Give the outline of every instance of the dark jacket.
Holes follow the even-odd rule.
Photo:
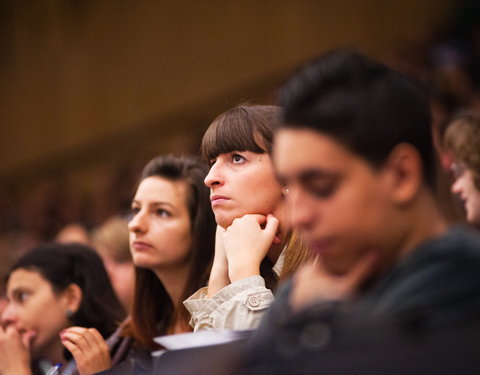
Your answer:
[[[480,276],[480,239],[477,234],[457,226],[443,236],[429,240],[417,247],[380,280],[372,284],[367,292],[349,304],[332,301],[323,301],[297,314],[290,313],[288,301],[291,288],[290,282],[279,292],[273,305],[249,343],[242,374],[312,374],[316,373],[335,374],[351,373],[362,374],[388,373],[393,374],[447,373],[453,370],[445,365],[462,346],[467,351],[480,349],[480,343],[472,339],[480,334]],[[455,338],[464,337],[466,342],[455,342],[449,339],[450,335]],[[457,330],[465,330],[476,335],[460,335]],[[367,358],[363,368],[357,364],[361,358]],[[432,372],[424,366],[438,366]],[[464,369],[457,374],[470,373]],[[470,365],[465,358],[462,365]],[[471,325],[471,329],[464,327]]]

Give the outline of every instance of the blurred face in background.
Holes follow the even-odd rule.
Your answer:
[[[468,222],[476,225],[480,225],[480,192],[476,187],[474,181],[474,176],[472,172],[469,168],[464,168],[461,163],[452,163],[452,170],[455,180],[451,188],[453,193],[458,195],[461,200],[463,201],[466,212]]]
[[[172,270],[187,267],[191,245],[191,223],[187,206],[187,184],[183,181],[172,181],[155,176],[142,179],[132,203],[132,218],[128,225],[130,233],[130,246],[134,264],[139,267],[151,269],[157,271],[164,269]]]

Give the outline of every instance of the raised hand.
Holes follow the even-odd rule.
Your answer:
[[[31,343],[35,335],[35,331],[27,331],[21,335],[14,326],[8,326],[4,328],[0,326],[0,374],[5,375],[31,375],[30,362],[30,349]]]
[[[293,282],[292,291],[290,297],[290,304],[292,311],[298,311],[315,302],[325,300],[343,300],[352,297],[359,289],[366,280],[372,275],[376,268],[377,260],[376,253],[372,251],[367,253],[357,261],[351,269],[345,275],[335,275],[330,273],[323,265],[320,258],[316,258],[314,262],[305,265],[297,271],[293,278]]]
[[[260,263],[265,257],[268,251],[274,242],[279,223],[277,218],[270,214],[268,216],[256,214],[248,214],[236,219],[226,230],[223,236],[226,257],[228,262],[228,274],[231,281],[233,282],[237,280],[256,275],[260,275]]]
[[[60,333],[62,343],[72,354],[77,364],[77,368],[80,375],[89,375],[111,368],[111,359],[108,346],[99,332],[94,328],[70,327]]]

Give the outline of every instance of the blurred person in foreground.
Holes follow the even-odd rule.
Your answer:
[[[480,227],[480,118],[471,113],[465,113],[455,118],[448,126],[444,138],[445,147],[452,153],[454,161],[451,168],[455,180],[451,188],[452,192],[458,195],[465,207],[467,221],[476,227]]]
[[[378,357],[371,351],[372,337],[368,338],[370,323],[386,318],[412,328],[411,332],[432,331],[473,321],[480,315],[480,240],[477,235],[462,227],[449,228],[434,198],[434,155],[431,137],[428,100],[419,86],[404,76],[355,52],[340,50],[321,56],[296,73],[282,88],[280,104],[283,108],[283,119],[275,135],[273,157],[277,175],[284,188],[287,213],[291,225],[303,235],[317,259],[314,264],[302,267],[280,293],[248,346],[244,373],[302,374],[330,370],[324,373],[349,373],[341,370],[362,349],[361,359],[384,365],[385,373],[396,373],[395,362],[382,355]],[[343,352],[341,361],[330,363],[337,349]],[[378,350],[389,344],[388,337],[375,343]],[[434,365],[440,358],[426,356],[424,360]],[[362,316],[355,326],[348,325]],[[374,366],[367,371],[354,373],[372,373]]]

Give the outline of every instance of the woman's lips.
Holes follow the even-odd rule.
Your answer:
[[[211,202],[212,206],[219,205],[224,203],[229,200],[229,198],[224,196],[218,195],[214,195],[210,197]]]
[[[153,246],[148,243],[141,241],[134,241],[132,245],[132,246],[135,250],[140,251],[152,248],[152,247]]]

